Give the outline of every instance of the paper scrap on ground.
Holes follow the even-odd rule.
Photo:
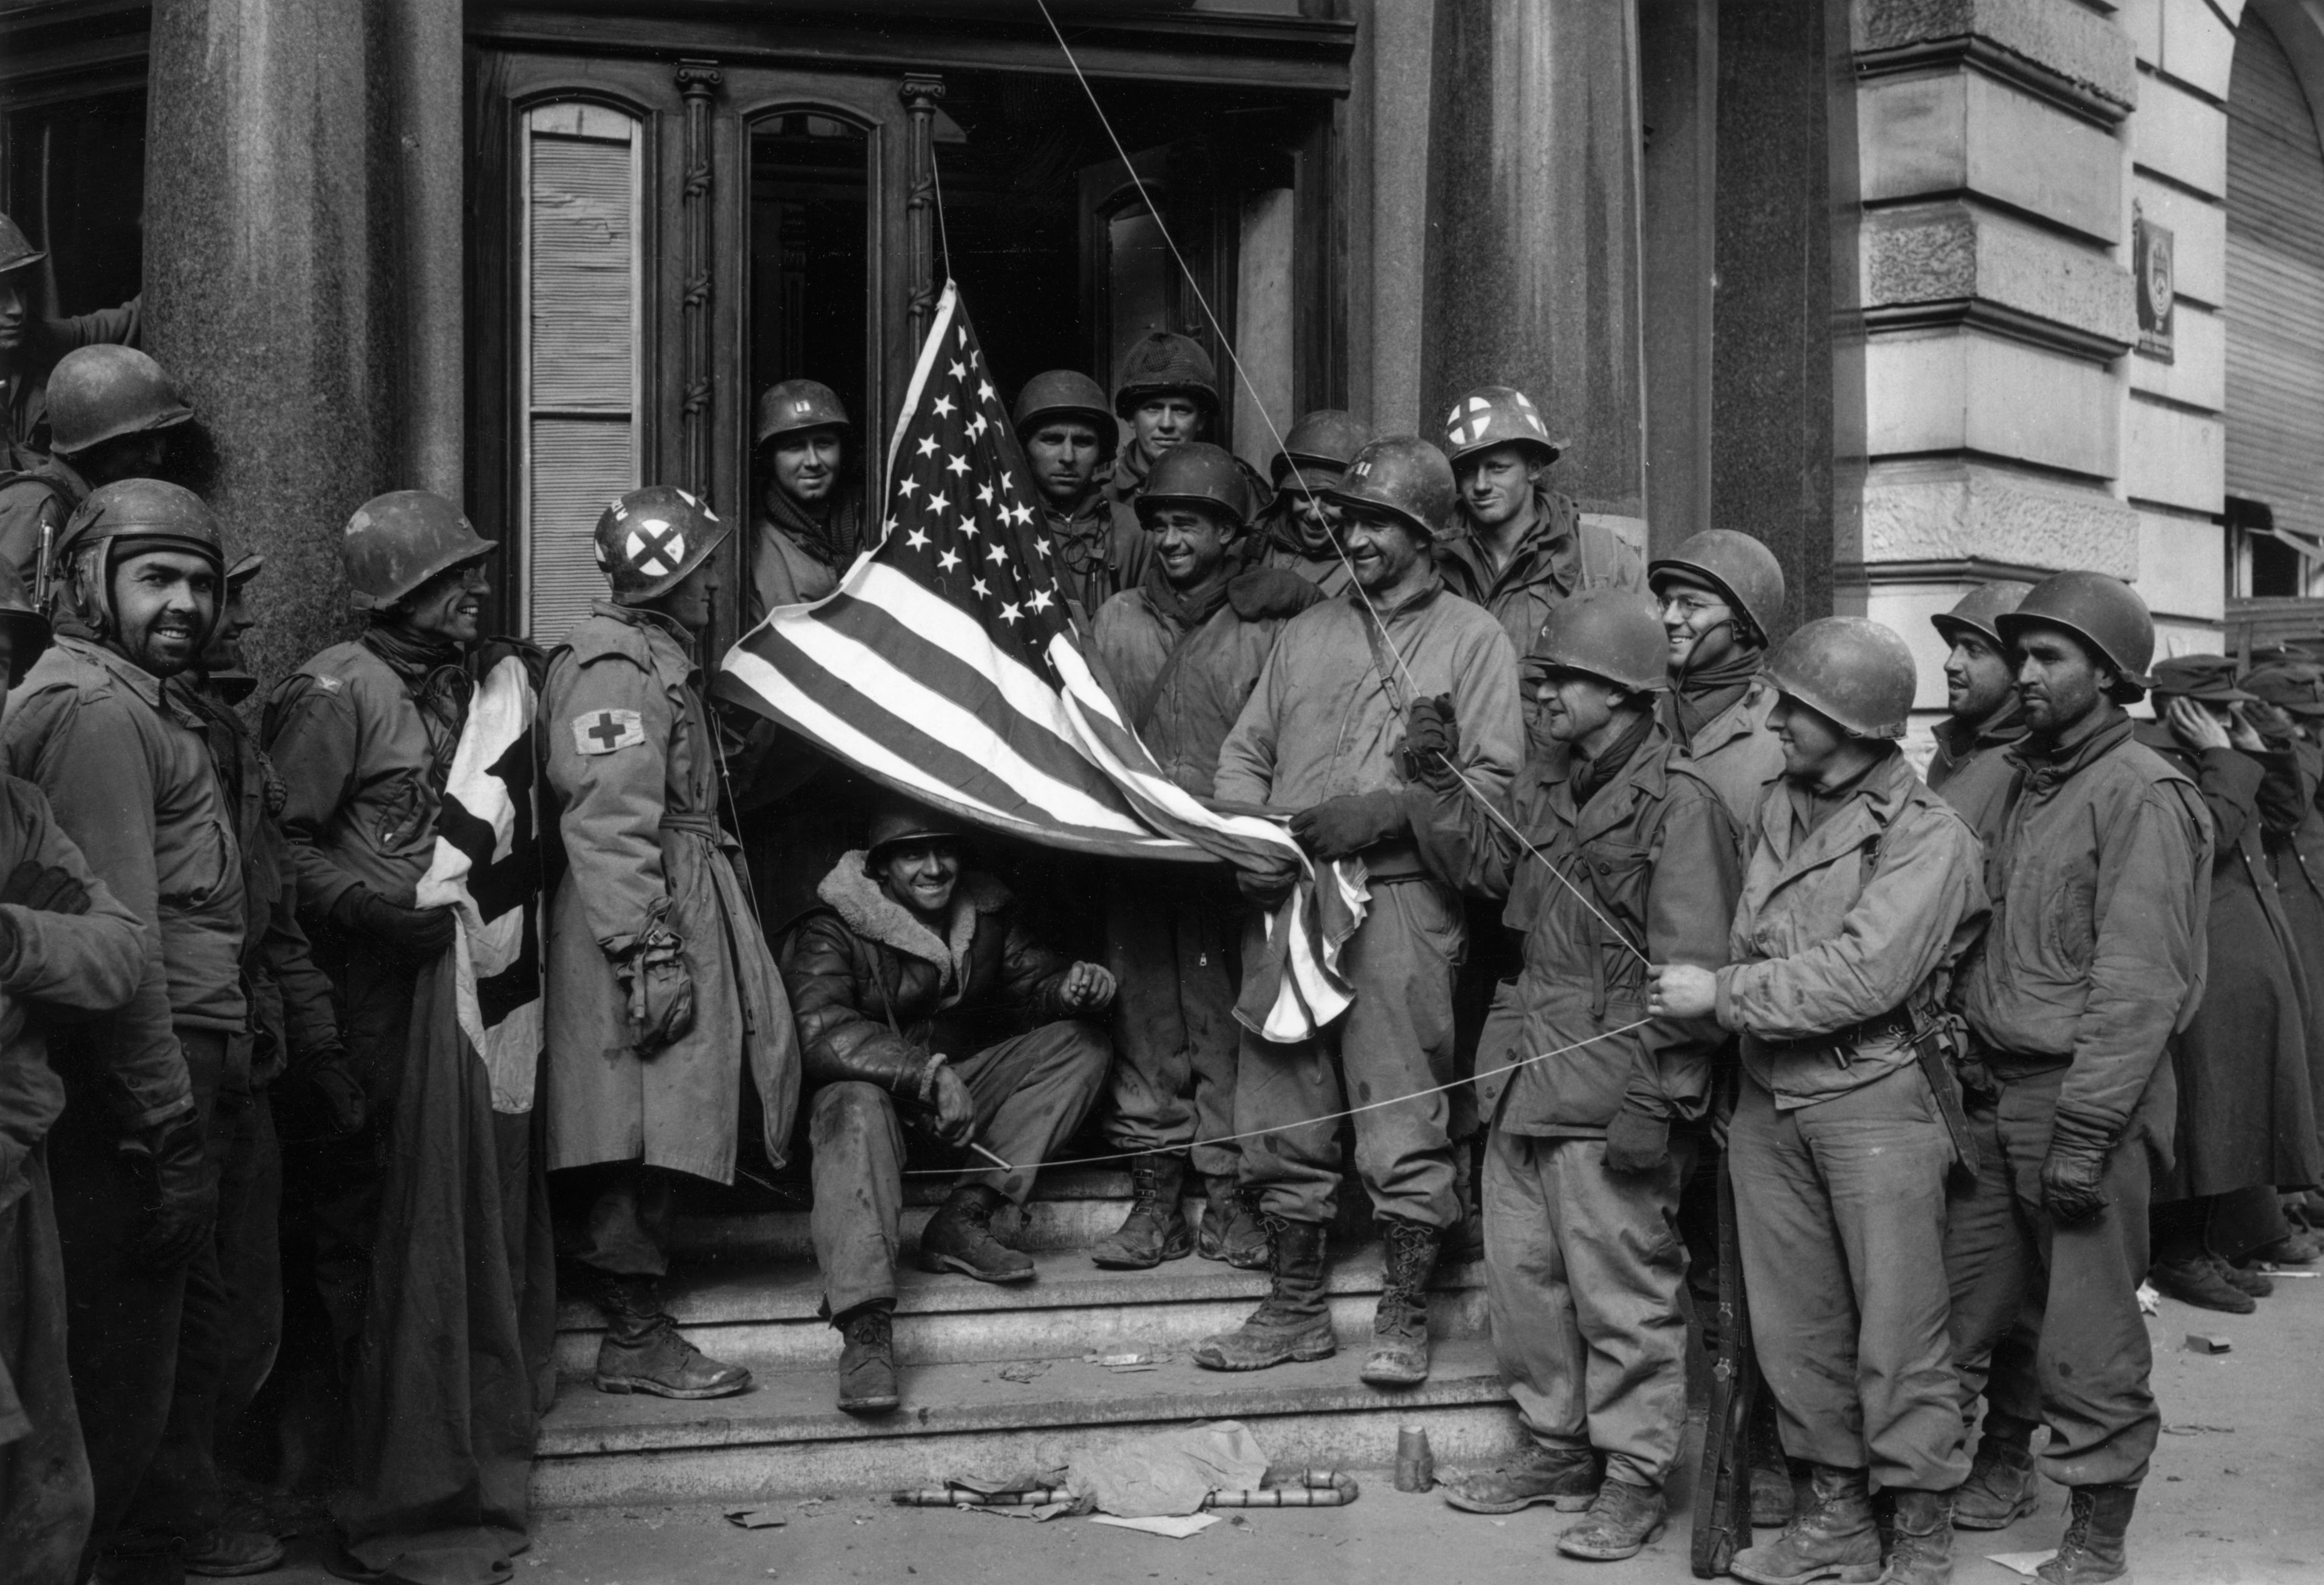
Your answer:
[[[2151,1315],[2158,1313],[2160,1294],[2150,1283],[2142,1282],[2136,1291],[2135,1296],[2141,1314]]]
[[[1218,1522],[1219,1516],[1213,1514],[1199,1514],[1179,1516],[1157,1516],[1136,1517],[1125,1517],[1102,1514],[1091,1516],[1093,1523],[1176,1539],[1185,1539]]]
[[[1127,1517],[1193,1515],[1201,1509],[1213,1491],[1250,1489],[1262,1483],[1269,1461],[1249,1429],[1240,1422],[1225,1421],[1160,1433],[1074,1461],[1067,1483],[1082,1505]]]
[[[2234,1433],[2236,1428],[2232,1426],[2189,1423],[2180,1424],[2167,1425],[2163,1428],[2164,1433],[2175,1435],[2223,1434]]]
[[[2033,1577],[2040,1566],[2056,1556],[2056,1548],[2044,1551],[1988,1555],[1988,1560],[2026,1577]]]
[[[1035,1506],[1015,1506],[999,1507],[967,1504],[958,1505],[960,1510],[1001,1516],[1045,1522],[1063,1514],[1071,1512],[1074,1505],[1068,1502],[1056,1502]]]
[[[759,1529],[785,1526],[788,1522],[787,1518],[767,1509],[751,1508],[740,1508],[725,1511],[724,1516],[733,1524],[747,1529]]]
[[[1001,1378],[1015,1383],[1027,1384],[1036,1379],[1050,1368],[1049,1362],[1045,1360],[1018,1361],[1005,1366],[998,1373]]]

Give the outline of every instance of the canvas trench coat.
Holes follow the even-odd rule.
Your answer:
[[[798,1046],[788,1000],[741,881],[735,844],[719,825],[715,741],[687,643],[657,616],[601,602],[550,659],[540,713],[549,780],[562,806],[561,827],[570,863],[550,910],[546,1010],[550,1169],[630,1159],[724,1184],[734,1175],[741,1077],[747,1067],[762,1100],[766,1153],[778,1166],[786,1159],[799,1085]],[[673,1044],[642,1058],[636,1053],[614,956],[627,950],[658,915],[680,939],[696,998],[692,1029]]]

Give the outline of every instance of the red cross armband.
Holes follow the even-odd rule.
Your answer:
[[[591,712],[576,716],[570,723],[576,752],[584,756],[603,755],[646,742],[641,714],[637,710],[617,709]]]

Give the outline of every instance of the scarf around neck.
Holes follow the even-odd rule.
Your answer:
[[[765,520],[788,535],[802,550],[834,571],[844,571],[864,544],[861,493],[844,482],[835,486],[826,515],[819,521],[779,486],[767,492],[761,502]]]
[[[1688,669],[1674,680],[1672,696],[1682,741],[1690,744],[1695,733],[1738,701],[1764,668],[1765,650],[1756,646],[1739,649],[1724,661],[1708,668]]]
[[[1652,713],[1642,711],[1636,714],[1631,724],[1593,759],[1585,760],[1577,756],[1573,762],[1572,783],[1575,809],[1577,814],[1619,775],[1644,743],[1653,726]]]
[[[439,794],[446,782],[474,688],[465,667],[465,652],[453,642],[414,635],[401,628],[375,622],[362,633],[360,642],[398,675],[412,699],[429,735],[431,753],[430,780]]]

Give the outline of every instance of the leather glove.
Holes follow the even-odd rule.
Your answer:
[[[641,1057],[649,1057],[684,1037],[691,1029],[695,1014],[695,988],[683,957],[683,940],[657,919],[646,930],[615,968],[628,997],[628,1014]]]
[[[318,1051],[295,1069],[295,1080],[305,1088],[327,1138],[343,1138],[361,1131],[369,1117],[368,1097],[354,1071],[351,1058],[343,1046],[334,1046]]]
[[[2111,1202],[2101,1187],[2101,1179],[2114,1142],[2110,1138],[2062,1114],[2053,1121],[2052,1138],[2040,1173],[2043,1205],[2059,1223],[2071,1225],[2086,1222],[2098,1216]]]
[[[361,935],[421,963],[431,961],[451,947],[456,935],[454,911],[449,908],[413,908],[396,904],[359,885],[344,893],[329,910],[330,922],[346,933]]]
[[[1401,754],[1400,770],[1406,780],[1425,785],[1434,791],[1449,794],[1460,786],[1452,765],[1462,740],[1451,695],[1445,694],[1430,698],[1416,698],[1408,707],[1405,740]]]
[[[136,1243],[139,1257],[154,1268],[166,1271],[185,1264],[209,1234],[215,1219],[217,1193],[216,1180],[204,1161],[204,1128],[198,1114],[189,1110],[122,1142],[119,1148],[132,1174],[138,1179],[145,1221]]]
[[[1624,1175],[1653,1171],[1665,1161],[1669,1152],[1670,1120],[1637,1110],[1626,1103],[1609,1124],[1606,1138],[1605,1162],[1609,1171]]]
[[[1408,831],[1408,822],[1403,802],[1395,791],[1385,789],[1330,798],[1296,815],[1289,825],[1294,836],[1317,858],[1330,861],[1350,856]]]
[[[1290,893],[1297,882],[1299,871],[1295,865],[1286,864],[1278,869],[1261,871],[1238,867],[1235,877],[1238,890],[1246,900],[1257,906],[1271,909],[1281,903]]]
[[[89,894],[80,880],[60,866],[43,866],[31,861],[21,862],[0,884],[0,905],[12,904],[35,911],[85,916],[90,905]]]

